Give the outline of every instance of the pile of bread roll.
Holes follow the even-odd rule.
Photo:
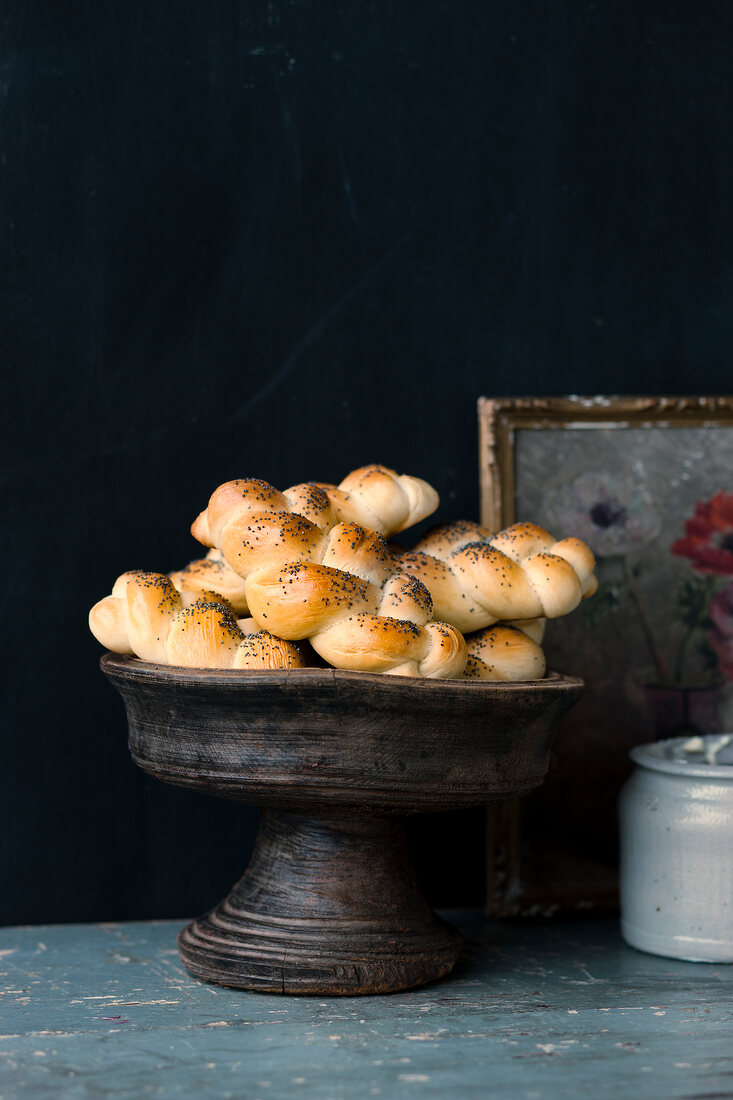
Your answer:
[[[135,570],[119,576],[111,592],[90,610],[91,633],[109,650],[157,663],[196,668],[287,669],[325,663],[336,668],[415,677],[525,680],[542,678],[546,667],[541,645],[546,619],[565,615],[597,589],[592,551],[578,538],[555,540],[545,529],[520,522],[496,534],[467,520],[432,529],[409,551],[387,540],[432,514],[440,503],[437,492],[425,481],[375,464],[352,472],[340,484],[302,483],[282,492],[258,479],[234,480],[219,486],[191,527],[192,535],[209,550],[206,556],[169,575]]]

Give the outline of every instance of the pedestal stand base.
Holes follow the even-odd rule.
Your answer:
[[[181,961],[194,976],[219,984],[252,990],[296,994],[377,994],[410,988],[442,977],[450,971],[458,958],[460,934],[434,914],[417,888],[406,852],[403,823],[384,817],[317,817],[265,810],[249,870],[220,905],[182,930],[178,939]]]

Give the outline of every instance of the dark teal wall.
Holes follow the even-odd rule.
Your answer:
[[[97,672],[98,647],[86,630],[86,611],[123,569],[177,567],[195,553],[187,526],[216,483],[252,473],[283,487],[304,478],[337,479],[358,463],[379,460],[428,477],[443,494],[442,517],[477,514],[475,399],[482,393],[730,392],[733,343],[732,7],[724,3],[502,0],[168,2],[11,0],[0,13],[2,87],[0,293],[5,371],[3,596],[5,637],[0,824],[0,920],[29,921],[179,915],[212,902],[242,869],[256,815],[157,785],[135,772],[126,755],[121,705]],[[431,827],[419,846],[432,895],[446,903],[480,896],[480,817]],[[437,871],[432,845],[463,852]]]

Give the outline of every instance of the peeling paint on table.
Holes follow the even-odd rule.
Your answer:
[[[623,944],[614,921],[549,925],[489,923],[475,913],[447,914],[467,935],[462,961],[449,979],[412,992],[360,998],[285,997],[242,992],[203,984],[190,977],[178,962],[174,936],[184,921],[96,925],[0,929],[0,1097],[154,1097],[209,1096],[269,1100],[279,1097],[319,1100],[484,1097],[512,1100],[551,1100],[558,1097],[733,1098],[733,966],[684,963],[639,953]]]

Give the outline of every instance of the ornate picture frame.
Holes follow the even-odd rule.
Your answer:
[[[685,730],[705,732],[722,719],[733,723],[733,396],[572,396],[479,399],[481,523],[494,531],[523,518],[543,525],[559,538],[574,534],[587,539],[598,557],[599,592],[566,619],[549,624],[545,646],[549,665],[585,677],[586,697],[559,723],[548,781],[530,797],[487,810],[487,912],[493,916],[545,915],[576,910],[614,911],[617,907],[615,800],[629,770],[628,753],[632,745]]]

